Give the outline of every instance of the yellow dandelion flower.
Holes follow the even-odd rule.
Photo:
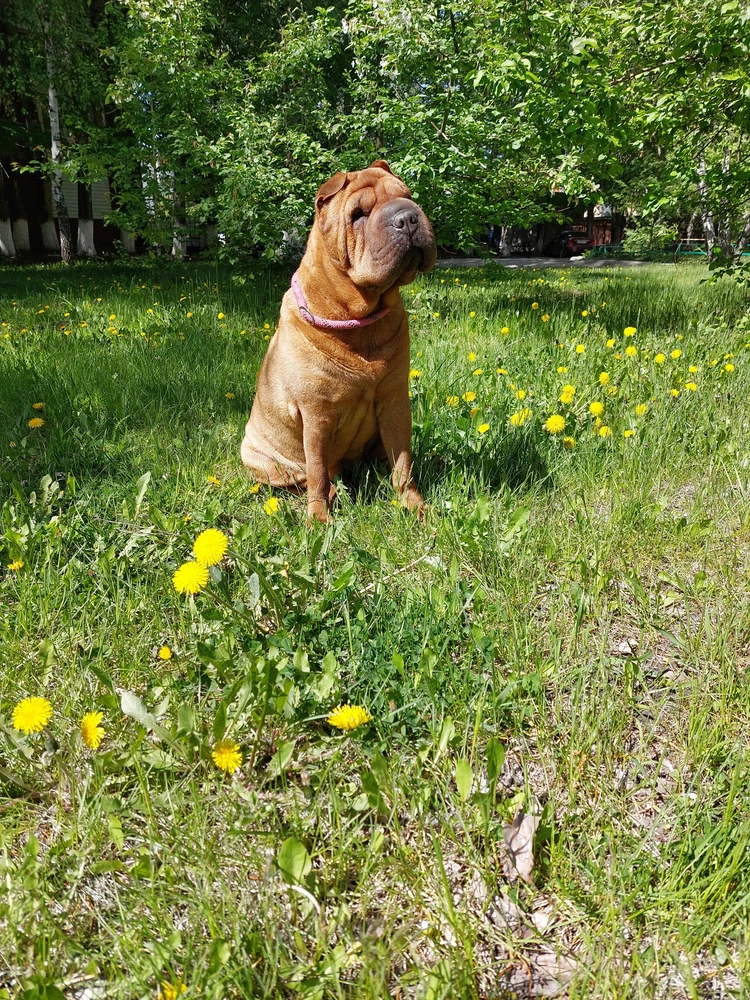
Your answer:
[[[490,423],[484,423],[479,425],[477,429],[479,434],[485,434],[490,428]]]
[[[631,326],[624,328],[624,335],[628,337],[634,336],[637,332],[637,328]]]
[[[507,336],[510,332],[509,327],[505,326],[504,325],[501,329],[501,335]]]
[[[239,745],[231,740],[225,739],[216,743],[213,748],[211,756],[217,768],[227,773],[232,774],[240,767],[243,761],[243,756],[240,750]]]
[[[635,414],[639,416],[644,415],[647,411],[648,407],[646,403],[642,403],[635,406]]]
[[[328,716],[326,720],[330,725],[342,730],[351,731],[368,722],[371,721],[372,717],[365,708],[355,705],[344,704],[335,708]]]
[[[537,302],[532,302],[531,306],[532,310],[538,310],[539,306],[539,303]]]
[[[509,419],[512,426],[523,426],[532,416],[532,412],[530,408],[526,407],[512,414]]]
[[[480,408],[478,407],[474,407],[470,409],[469,414],[470,418],[473,418],[479,411],[480,413]]]
[[[585,345],[581,344],[578,344],[575,348],[575,352],[580,355],[582,355],[585,351],[586,350]]]
[[[694,374],[698,372],[698,366],[694,365],[690,365],[688,370],[690,374]]]
[[[28,697],[16,704],[12,714],[12,723],[15,729],[27,735],[39,732],[46,726],[53,714],[52,704],[44,697]]]
[[[476,361],[477,356],[475,352],[469,352],[467,356],[468,360],[472,363]]]
[[[600,437],[607,437],[611,436],[611,430],[609,426],[604,425],[599,427],[598,433]]]
[[[409,377],[413,379],[420,378],[422,375],[422,371],[418,369],[411,369],[409,373]]]
[[[33,429],[37,429],[43,426],[44,422],[43,418],[37,417],[33,417],[28,422],[28,426]]]
[[[217,315],[217,317],[219,320],[223,320],[225,318],[225,314],[223,312],[219,312]]]
[[[209,575],[208,568],[202,565],[197,562],[191,561],[182,564],[175,572],[172,579],[174,587],[179,593],[186,594],[199,594],[206,586],[209,579]]]
[[[678,349],[676,349],[671,352],[671,358],[675,360],[679,359],[682,355],[682,351]]]
[[[161,989],[160,1000],[178,1000],[179,994],[184,993],[187,987],[180,980],[176,986],[168,982],[164,981],[161,985]]]
[[[583,310],[581,314],[584,318],[588,316],[589,314],[588,310]]]
[[[478,368],[473,371],[473,375],[476,376],[483,374],[483,370],[482,368]]]
[[[607,340],[606,345],[609,348],[614,348],[615,344],[616,343],[615,338],[611,338]]]
[[[6,565],[10,571],[17,572],[24,566],[23,560],[17,559]]]
[[[446,405],[453,407],[458,406],[459,402],[459,396],[447,396],[446,399]]]
[[[500,367],[496,368],[496,373],[502,375],[507,375],[507,369]]]
[[[560,434],[565,428],[565,421],[564,417],[558,414],[553,414],[544,422],[544,429],[551,434]]]
[[[696,391],[698,386],[697,387],[697,383],[693,382],[686,382],[685,385],[685,389],[692,391]]]
[[[221,480],[213,475],[209,475],[208,477],[207,475],[207,481],[213,485],[220,485]]]
[[[548,322],[550,318],[549,314],[544,313],[541,317],[541,318],[543,322]]]
[[[439,312],[434,312],[433,314],[433,318],[439,318]]]
[[[100,724],[103,719],[103,712],[93,711],[85,714],[80,724],[80,729],[81,737],[85,745],[91,749],[96,750],[101,743],[106,733]]]
[[[229,400],[231,400],[235,399],[235,394],[232,392],[229,392],[225,393],[225,398]]]
[[[633,345],[626,346],[625,354],[629,357],[633,357],[637,355],[638,351],[637,347]]]
[[[624,431],[624,436],[625,438],[629,438],[633,436],[635,432],[631,429],[628,429]]]
[[[610,375],[605,370],[599,374],[599,384],[603,386],[608,384],[610,381]]]
[[[670,395],[674,398],[678,397],[680,393],[678,389],[674,388],[670,390]]]
[[[560,374],[564,374],[568,373],[568,367],[566,366],[558,366],[557,371]]]
[[[186,314],[186,318],[192,318],[193,314],[193,312],[189,311]]]
[[[575,447],[575,439],[570,436],[565,436],[563,439],[563,444],[566,449],[571,450]]]
[[[654,356],[654,362],[657,364],[663,364],[666,359],[664,353],[659,353]]]
[[[604,405],[599,401],[593,401],[589,406],[589,411],[593,417],[599,417],[604,411]]]
[[[569,406],[573,402],[574,396],[574,392],[571,392],[563,390],[559,397],[559,401],[564,404],[562,405]]]
[[[466,402],[473,402],[476,398],[476,392],[472,391],[467,391],[462,395],[462,399]]]
[[[515,393],[516,398],[517,398],[522,401],[526,398],[526,391],[521,389],[520,389]]]
[[[112,321],[116,319],[116,314],[110,314],[109,317],[109,321]]]
[[[476,313],[475,311],[471,311],[469,315],[471,319],[476,317]]]
[[[173,656],[173,652],[169,646],[163,644],[158,651],[158,657],[163,661],[170,660]]]
[[[264,323],[264,330],[270,330],[270,328],[271,328],[269,323]]]
[[[206,567],[218,564],[224,556],[228,547],[228,540],[226,535],[218,529],[210,528],[200,533],[193,544],[193,552],[197,562]]]
[[[264,504],[264,511],[268,516],[272,516],[276,514],[278,510],[279,502],[278,498],[274,497],[270,497]]]
[[[257,494],[259,492],[261,483],[257,482],[256,482],[249,487],[249,492],[253,494]]]
[[[36,402],[32,404],[32,408],[37,411],[39,411],[43,410],[45,406],[44,402]]]
[[[729,373],[733,372],[735,370],[735,366],[731,363],[727,363],[724,367],[724,369],[723,370]]]

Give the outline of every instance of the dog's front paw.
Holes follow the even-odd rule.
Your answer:
[[[309,522],[317,521],[324,524],[328,523],[329,519],[328,501],[317,498],[308,500],[307,509],[307,518]]]

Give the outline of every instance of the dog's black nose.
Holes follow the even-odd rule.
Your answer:
[[[398,211],[393,218],[392,225],[397,229],[406,231],[409,235],[413,235],[417,230],[419,223],[419,219],[416,211],[412,208],[405,208]]]

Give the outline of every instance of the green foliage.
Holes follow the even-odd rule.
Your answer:
[[[634,256],[641,255],[653,250],[666,250],[672,248],[679,236],[675,227],[654,221],[645,221],[628,229],[623,239],[622,246],[623,251]]]

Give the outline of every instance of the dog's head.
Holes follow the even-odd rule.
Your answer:
[[[357,287],[383,291],[395,285],[404,285],[413,281],[419,271],[429,271],[436,264],[436,245],[431,226],[424,213],[412,199],[408,187],[392,173],[387,163],[378,159],[368,168],[359,172],[338,173],[321,186],[316,197],[316,225],[329,256],[349,277]]]

